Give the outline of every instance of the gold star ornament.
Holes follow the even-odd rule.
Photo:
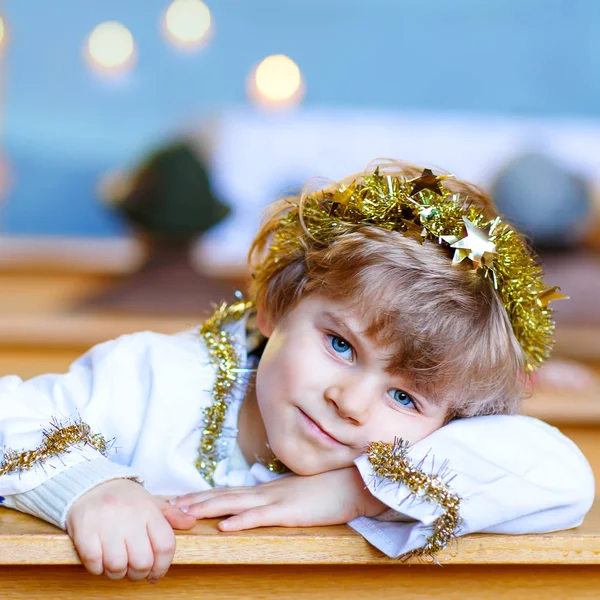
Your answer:
[[[410,195],[411,197],[424,190],[429,190],[441,196],[443,195],[440,182],[452,176],[450,175],[435,176],[431,169],[426,168],[419,177],[408,181],[412,185]]]
[[[537,304],[542,308],[546,308],[551,301],[559,300],[564,299],[569,299],[569,297],[560,293],[560,287],[555,286],[545,290],[539,294],[536,300]]]
[[[451,248],[455,249],[455,253],[453,259],[453,263],[460,263],[467,257],[472,261],[474,269],[478,269],[483,265],[490,265],[494,255],[497,253],[497,246],[489,240],[490,232],[475,226],[470,220],[463,216],[463,220],[465,225],[467,234],[466,237],[460,238],[456,236],[440,236],[443,240],[450,244]]]

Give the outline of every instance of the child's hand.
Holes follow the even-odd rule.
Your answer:
[[[153,582],[165,575],[172,561],[175,549],[175,536],[172,528],[189,529],[194,526],[196,520],[170,505],[156,499],[139,484],[128,479],[115,479],[96,486],[87,492],[76,501],[68,512],[66,523],[68,532],[84,565],[91,573],[99,575],[104,573],[111,579],[120,579],[126,576],[132,580],[148,579]]]
[[[355,466],[311,476],[290,475],[268,483],[253,487],[219,488],[203,492],[184,495],[170,502],[196,518],[214,518],[226,515],[235,515],[221,522],[218,527],[223,531],[235,531],[265,526],[284,526],[291,527],[329,525],[346,523],[359,516],[377,516],[388,508],[369,493]]]

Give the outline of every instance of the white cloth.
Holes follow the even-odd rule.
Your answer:
[[[203,409],[211,405],[215,370],[201,337],[193,331],[172,336],[142,332],[97,345],[74,363],[66,375],[44,375],[25,382],[14,376],[0,378],[0,448],[33,449],[42,441],[41,429],[48,428],[51,419],[81,418],[93,431],[115,440],[115,450],[110,459],[115,465],[114,477],[141,477],[150,493],[173,496],[210,488],[195,466],[201,434]],[[461,497],[462,534],[477,531],[516,533],[558,530],[578,526],[593,501],[594,483],[589,466],[577,448],[556,430],[531,418],[498,416],[458,421],[442,428],[412,448],[412,455],[418,458],[430,450],[437,464],[448,458],[457,476],[451,485]],[[379,549],[394,557],[422,545],[440,509],[417,499],[405,503],[406,491],[397,485],[378,485],[366,457],[359,458],[356,463],[368,488],[393,510],[379,519],[356,518],[350,525]],[[42,467],[0,476],[0,497],[6,497],[5,504],[50,520],[45,511],[36,507],[48,495],[45,483],[73,466],[85,471],[85,462],[101,458],[100,453],[91,447],[72,448],[68,453],[47,460]],[[213,477],[217,486],[256,485],[278,477],[262,466],[231,462],[236,443],[238,414],[245,391],[244,381],[233,394],[219,443],[220,459]],[[246,360],[245,318],[229,327],[240,355]],[[71,499],[65,497],[52,513],[63,517],[59,524],[64,527],[65,507]],[[88,475],[88,488],[101,482]],[[98,477],[105,481],[107,464]]]
[[[457,535],[479,532],[514,534],[547,532],[579,526],[593,503],[595,487],[593,475],[588,463],[574,443],[556,429],[536,419],[523,416],[487,416],[454,421],[413,446],[408,452],[414,465],[423,461],[422,469],[427,473],[436,474],[444,461],[448,461],[450,488],[461,497],[460,512],[462,523]],[[357,518],[349,525],[389,556],[397,556],[423,546],[431,531],[432,522],[441,514],[441,508],[410,495],[406,486],[373,477],[371,466],[364,455],[355,461],[370,491],[381,501],[391,508],[382,519]]]

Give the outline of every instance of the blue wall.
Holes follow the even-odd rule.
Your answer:
[[[211,45],[199,52],[183,53],[164,42],[159,31],[160,14],[169,3],[163,0],[4,0],[3,13],[11,37],[3,58],[3,145],[13,169],[15,181],[1,215],[1,226],[7,234],[114,235],[124,228],[93,196],[98,177],[109,168],[127,163],[155,140],[192,116],[246,103],[244,81],[250,68],[270,53],[286,53],[298,63],[307,83],[305,106],[369,107],[554,116],[600,117],[600,3],[595,0],[409,0],[206,0],[215,18],[215,35]],[[81,59],[83,42],[92,28],[103,20],[119,20],[130,29],[138,45],[139,63],[122,81],[108,82],[93,73]]]

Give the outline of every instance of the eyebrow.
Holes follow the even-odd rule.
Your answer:
[[[324,317],[329,320],[339,329],[355,338],[359,337],[356,332],[353,331],[345,321],[333,313],[326,310],[323,314]]]

